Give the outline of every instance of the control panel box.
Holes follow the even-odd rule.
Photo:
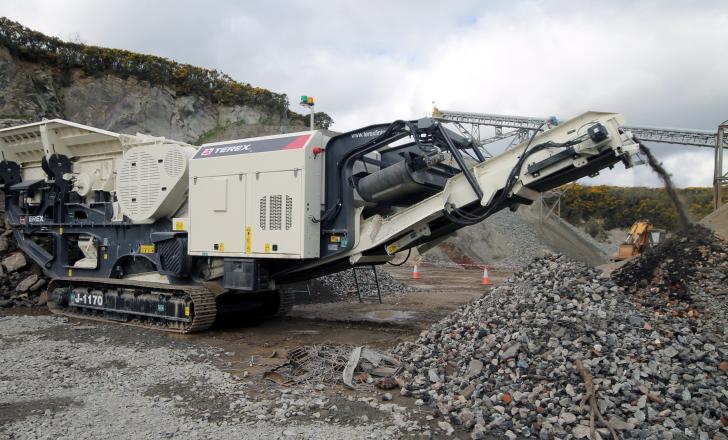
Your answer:
[[[320,217],[323,199],[324,146],[328,139],[318,131],[303,132],[206,144],[199,148],[189,165],[189,220],[187,225],[190,255],[207,256],[299,259],[320,257],[320,224],[313,220]]]

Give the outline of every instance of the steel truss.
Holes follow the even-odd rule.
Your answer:
[[[433,108],[432,116],[437,119],[455,124],[460,132],[469,137],[483,149],[485,145],[506,139],[513,138],[510,146],[515,145],[528,138],[529,134],[535,130],[546,130],[558,124],[556,118],[531,117],[443,110]],[[722,204],[722,194],[725,186],[728,182],[728,175],[723,166],[723,157],[724,149],[728,148],[728,121],[724,121],[715,132],[703,130],[666,128],[635,126],[624,126],[625,129],[630,131],[642,141],[656,143],[664,143],[698,147],[712,148],[715,150],[713,184],[713,193],[714,209],[719,208]],[[481,139],[480,134],[480,126],[489,126],[495,128],[495,135],[489,138]],[[472,126],[469,130],[465,127],[466,123]],[[487,157],[493,156],[488,152]]]

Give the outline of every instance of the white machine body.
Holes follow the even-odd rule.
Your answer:
[[[206,144],[201,146],[189,163],[189,218],[174,218],[173,223],[175,230],[186,229],[189,236],[189,254],[200,256],[301,259],[318,257],[320,246],[320,226],[315,220],[321,214],[324,162],[322,152],[327,140],[319,131],[311,131]]]
[[[168,218],[174,215],[186,201],[188,181],[188,161],[197,151],[193,147],[174,144],[157,145],[133,147],[125,152],[119,166],[116,181],[116,194],[121,212],[136,223],[151,222],[160,218]]]

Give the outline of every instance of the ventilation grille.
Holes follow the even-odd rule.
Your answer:
[[[293,198],[288,195],[286,195],[286,213],[285,228],[286,230],[290,230],[292,226]]]
[[[293,226],[293,199],[290,195],[285,195],[285,207],[283,205],[283,199],[284,195],[269,195],[259,198],[259,226],[261,230],[282,230],[285,226],[285,230],[290,230]],[[285,209],[285,222],[284,219],[284,207]]]
[[[176,177],[184,172],[186,162],[185,157],[182,152],[177,149],[170,149],[166,154],[164,160],[164,169],[167,175],[171,177]]]
[[[282,222],[282,195],[270,195],[270,203],[269,226],[270,230],[281,230]]]
[[[259,226],[261,230],[266,230],[267,210],[267,195],[259,199]]]
[[[160,177],[157,162],[151,155],[143,151],[131,151],[124,159],[119,177],[119,188],[117,188],[117,196],[127,215],[134,216],[148,216],[157,205],[157,201],[160,194]]]

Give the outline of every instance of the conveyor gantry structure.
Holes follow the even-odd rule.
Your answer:
[[[525,139],[532,130],[546,130],[558,124],[558,120],[554,117],[535,117],[443,110],[433,108],[432,116],[437,119],[455,124],[461,133],[468,135],[478,143],[481,147],[504,139],[513,138],[518,141]],[[627,125],[623,127],[642,141],[649,142],[710,148],[714,148],[713,200],[715,210],[722,205],[722,193],[728,179],[728,174],[723,167],[723,157],[724,149],[728,148],[728,120],[719,125],[717,131]],[[487,126],[494,127],[496,135],[480,140],[480,126]],[[469,131],[463,124],[467,124],[471,126]]]

